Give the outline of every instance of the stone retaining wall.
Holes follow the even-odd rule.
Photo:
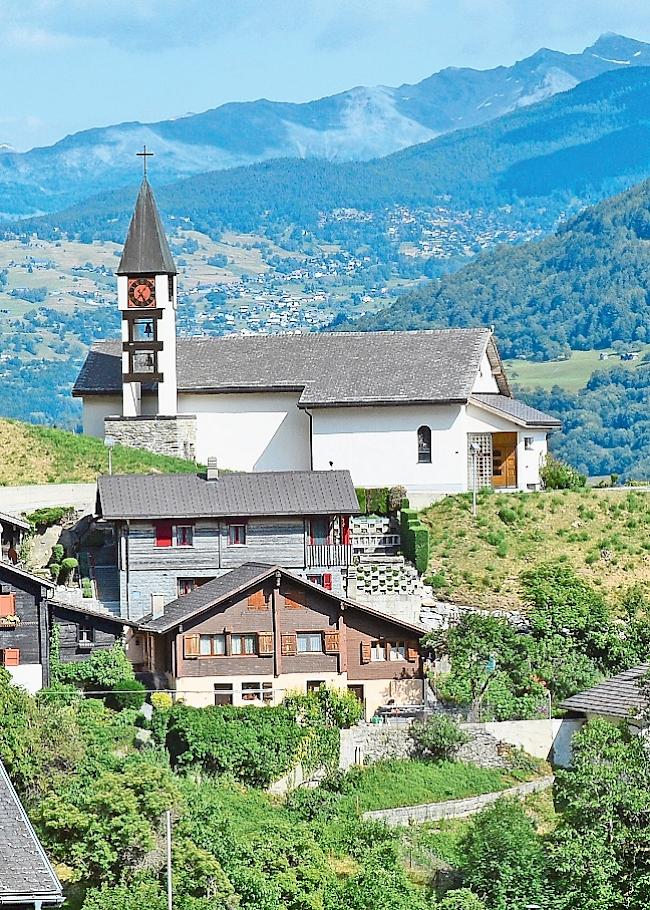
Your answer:
[[[174,416],[145,416],[131,417],[109,416],[104,420],[105,435],[113,438],[118,444],[133,448],[140,448],[156,454],[172,456],[194,461],[196,452],[196,415],[184,414]]]
[[[549,789],[553,785],[554,776],[546,776],[505,790],[462,799],[404,807],[366,812],[363,816],[364,820],[374,820],[383,822],[389,826],[405,826],[412,823],[419,823],[443,820],[443,819],[468,817],[479,812],[485,807],[504,797],[521,799],[531,794]]]

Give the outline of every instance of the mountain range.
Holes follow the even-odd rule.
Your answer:
[[[69,136],[51,146],[20,153],[0,147],[0,205],[5,217],[55,211],[99,193],[132,183],[135,170],[134,151],[145,143],[157,153],[149,168],[156,183],[173,182],[190,175],[279,158],[322,159],[326,161],[362,161],[384,156],[458,130],[467,130],[570,89],[611,70],[627,70],[650,65],[650,45],[618,35],[606,35],[577,55],[542,49],[516,64],[482,71],[466,68],[447,68],[413,85],[357,87],[336,95],[301,104],[267,101],[226,104],[206,112],[154,123],[133,122],[86,130]]]

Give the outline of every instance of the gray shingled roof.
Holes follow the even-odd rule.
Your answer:
[[[650,663],[643,663],[625,671],[587,690],[565,699],[560,705],[561,708],[577,713],[594,714],[626,718],[635,716],[643,708],[647,706],[647,699],[643,696],[640,686],[640,681],[650,670]]]
[[[238,336],[178,338],[177,347],[178,387],[180,392],[195,391],[223,392],[284,390],[301,392],[300,405],[306,407],[365,404],[468,401],[486,348],[501,390],[506,396],[509,391],[492,335],[488,329],[473,328],[406,332],[342,333],[314,333],[298,335]],[[75,395],[121,392],[121,342],[100,342],[91,349],[79,374],[73,391]]]
[[[472,402],[505,416],[526,427],[539,427],[544,428],[561,427],[561,421],[547,414],[516,399],[499,394],[481,393],[474,393],[471,398]]]
[[[4,767],[0,761],[0,904],[23,904],[41,900],[59,905],[63,900],[61,886],[31,825]]]
[[[230,597],[236,595],[277,572],[306,588],[315,590],[339,603],[345,603],[348,607],[385,620],[418,635],[418,637],[425,635],[428,630],[422,626],[414,624],[346,599],[306,580],[302,577],[279,566],[256,563],[247,563],[200,586],[190,593],[176,599],[165,606],[163,615],[154,619],[151,614],[143,618],[139,627],[151,632],[165,633],[204,610],[218,605]]]
[[[359,506],[349,470],[331,471],[288,471],[222,474],[217,481],[208,481],[203,477],[192,474],[148,475],[123,475],[101,476],[98,481],[98,513],[106,519],[142,519],[263,516],[268,515],[309,515],[359,512]]]
[[[40,585],[53,591],[56,586],[51,579],[36,575],[22,568],[4,560],[0,556],[0,569],[5,571],[18,577]]]
[[[117,275],[168,274],[175,275],[177,271],[173,260],[151,188],[145,176],[141,186],[129,228],[121,259],[117,271]]]

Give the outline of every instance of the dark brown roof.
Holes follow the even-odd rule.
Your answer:
[[[420,637],[426,634],[427,629],[419,625],[411,623],[350,600],[344,598],[308,581],[302,577],[279,566],[256,563],[247,563],[222,575],[167,604],[162,616],[155,618],[150,614],[141,620],[140,627],[145,630],[160,633],[165,633],[205,610],[219,605],[229,598],[239,594],[277,573],[305,588],[313,590],[350,608],[387,621]]]
[[[12,785],[5,768],[0,761],[0,905],[29,904],[33,906],[35,901],[41,900],[50,904],[60,905],[63,900],[61,886]]]
[[[288,471],[222,474],[214,482],[193,474],[147,475],[105,475],[98,479],[97,512],[107,520],[182,518],[272,516],[332,514],[352,514],[360,510],[349,470],[326,471]]]
[[[121,259],[117,271],[118,275],[163,274],[175,275],[177,271],[169,248],[164,230],[150,185],[144,177],[129,228]]]
[[[473,393],[471,401],[526,427],[535,428],[544,428],[561,427],[561,421],[525,403],[514,398],[498,394],[482,393]]]
[[[177,346],[178,390],[201,392],[296,391],[301,393],[299,404],[303,407],[348,406],[373,404],[466,402],[472,392],[483,357],[486,351],[503,395],[510,394],[491,332],[487,329],[473,328],[404,332],[279,334],[275,335],[178,338]],[[100,342],[91,349],[74,386],[74,395],[119,393],[122,387],[121,368],[121,342]]]
[[[647,704],[647,698],[643,695],[640,685],[641,680],[650,670],[650,663],[643,663],[625,671],[587,690],[565,699],[560,705],[561,708],[582,714],[593,714],[626,718],[636,716]]]

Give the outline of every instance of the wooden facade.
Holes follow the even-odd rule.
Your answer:
[[[0,562],[0,665],[12,670],[17,667],[43,667],[43,681],[47,682],[48,644],[48,628],[47,611],[44,607],[48,593],[52,586],[47,582],[41,580],[6,563]]]
[[[248,692],[257,692],[256,701],[278,702],[287,691],[315,687],[321,683],[354,689],[366,701],[366,695],[358,690],[379,691],[378,683],[393,684],[421,681],[415,689],[421,693],[424,676],[422,652],[419,640],[424,630],[331,595],[292,575],[278,570],[243,593],[237,593],[201,610],[165,632],[147,631],[145,647],[147,669],[157,678],[167,673],[168,684],[190,703],[205,704],[246,701]]]
[[[52,601],[50,605],[50,623],[59,629],[59,657],[62,663],[74,663],[84,660],[96,650],[105,650],[110,648],[117,642],[122,640],[124,631],[123,621],[119,618],[85,611]]]

